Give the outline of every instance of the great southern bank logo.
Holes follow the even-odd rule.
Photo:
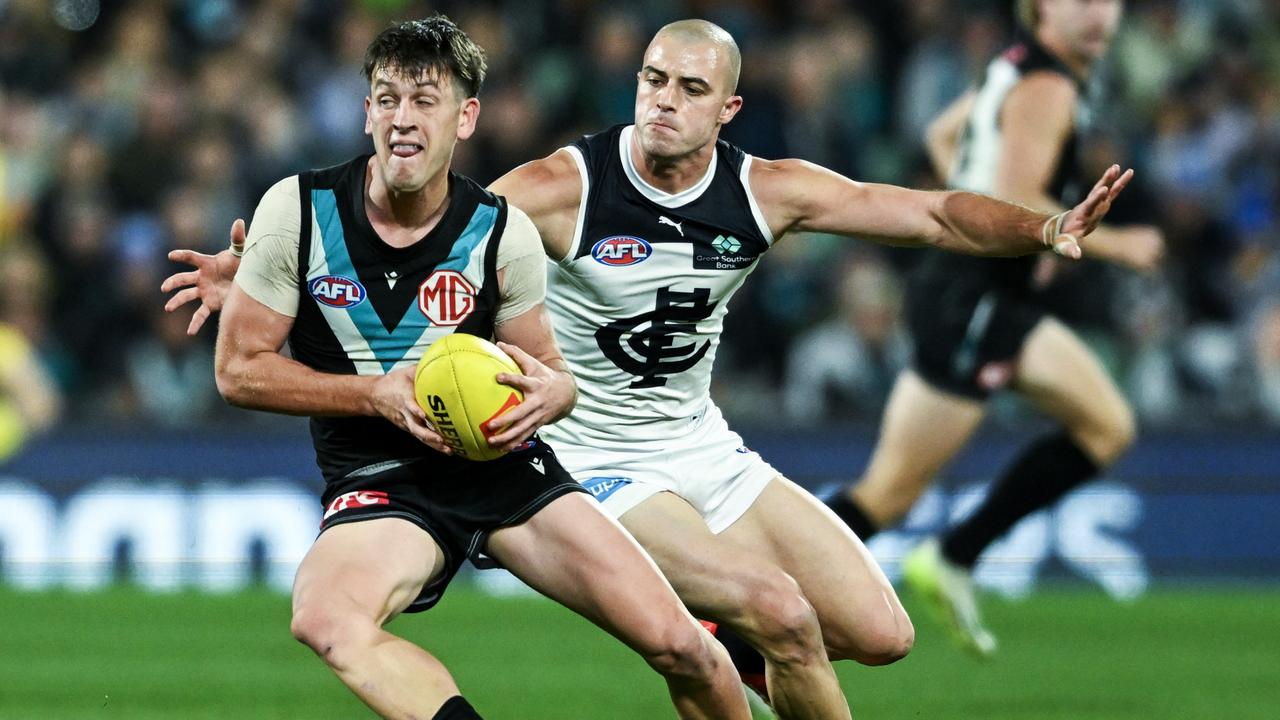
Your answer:
[[[742,244],[738,239],[732,236],[728,236],[718,235],[712,243],[712,246],[719,254],[724,255],[736,253],[741,249]]]
[[[338,308],[350,308],[360,304],[366,299],[367,295],[365,288],[357,281],[346,277],[335,275],[326,275],[311,280],[308,284],[309,293],[318,301],[327,306]]]
[[[651,245],[641,238],[629,236],[611,236],[598,241],[592,248],[592,257],[599,263],[611,266],[624,266],[633,265],[648,259],[652,251]]]

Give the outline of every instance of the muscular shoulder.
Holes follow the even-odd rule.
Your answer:
[[[572,242],[582,193],[583,184],[576,160],[569,150],[562,148],[551,155],[522,165],[505,174],[488,187],[491,191],[507,198],[510,205],[523,211],[536,229],[549,256],[559,258],[566,255]]]
[[[300,231],[300,197],[299,176],[293,175],[278,181],[265,192],[258,205],[249,228],[247,242],[251,245],[264,236],[269,235],[297,236]]]
[[[535,255],[541,260],[544,256],[544,250],[538,231],[526,213],[519,207],[509,204],[507,221],[498,250],[497,265],[499,269],[506,267],[512,261],[530,255]]]
[[[255,212],[247,233],[245,253],[235,277],[235,282],[253,298],[282,314],[291,317],[296,315],[298,300],[297,288],[298,256],[302,220],[299,199],[299,178],[295,175],[279,181],[265,192]]]
[[[1040,122],[1055,125],[1070,124],[1074,115],[1074,108],[1079,92],[1075,81],[1059,72],[1050,70],[1037,70],[1027,74],[1011,89],[1005,99],[1002,110],[1002,118],[1014,117],[1031,119],[1039,118]]]
[[[577,205],[581,192],[582,182],[576,162],[568,149],[562,148],[549,156],[526,163],[508,172],[490,185],[490,190],[507,198],[509,202],[525,211],[536,224],[539,214],[563,209],[567,205]]]

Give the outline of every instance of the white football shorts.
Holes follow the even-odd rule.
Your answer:
[[[615,445],[609,447],[587,446],[574,442],[551,425],[542,431],[563,467],[596,498],[613,517],[618,518],[658,492],[669,491],[683,498],[701,514],[711,532],[719,534],[743,515],[778,472],[753,451],[745,447],[740,436],[729,428],[720,411],[713,403],[707,402],[705,414],[688,420],[682,430],[665,441]]]

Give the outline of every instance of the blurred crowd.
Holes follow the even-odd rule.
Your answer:
[[[732,31],[743,49],[742,110],[723,137],[762,157],[801,157],[863,180],[938,187],[923,154],[923,132],[930,119],[971,84],[1012,35],[1012,2],[1004,0],[648,0],[629,4],[576,0],[475,0],[424,4],[397,0],[0,0],[0,324],[25,342],[0,346],[0,384],[50,386],[65,425],[130,422],[180,428],[229,417],[212,383],[212,326],[193,338],[184,333],[191,309],[165,314],[159,282],[177,268],[165,258],[172,248],[222,249],[233,218],[250,217],[259,195],[278,178],[364,153],[361,60],[366,43],[389,21],[444,10],[488,50],[489,70],[478,133],[458,148],[457,169],[485,182],[582,134],[631,120],[637,67],[651,32],[673,18],[704,16]],[[1104,357],[1148,426],[1280,423],[1280,0],[1153,0],[1130,3],[1123,27],[1094,86],[1098,109],[1084,153],[1092,170],[1120,161],[1140,172],[1114,213],[1116,222],[1156,223],[1166,232],[1170,255],[1162,271],[1146,277],[1095,263],[1080,264],[1056,283],[1048,300]],[[735,422],[875,423],[896,372],[910,360],[911,346],[903,331],[903,280],[920,253],[813,235],[779,243],[734,301],[717,364],[716,397]],[[996,416],[1015,423],[1023,410],[1012,404]]]

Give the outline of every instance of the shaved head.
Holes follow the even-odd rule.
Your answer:
[[[724,57],[727,83],[727,92],[731,95],[736,89],[740,75],[741,57],[739,49],[731,34],[717,25],[708,21],[699,19],[687,19],[671,23],[661,28],[654,37],[650,45],[662,38],[670,38],[688,42],[706,42],[716,46],[718,53]]]

